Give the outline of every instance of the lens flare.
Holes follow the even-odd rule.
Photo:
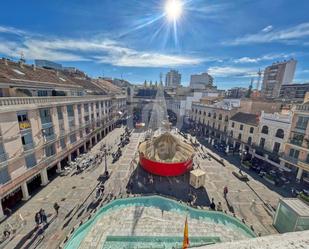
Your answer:
[[[180,18],[180,17],[182,13],[182,2],[179,0],[167,0],[165,7],[165,11],[166,15],[169,20],[175,21]]]

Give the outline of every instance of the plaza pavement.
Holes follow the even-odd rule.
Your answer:
[[[225,167],[213,159],[203,159],[198,152],[195,159],[196,164],[206,172],[206,180],[204,188],[196,190],[189,186],[189,173],[182,176],[165,178],[157,176],[152,176],[139,167],[136,150],[139,143],[143,138],[143,133],[133,132],[129,144],[124,148],[122,157],[115,164],[111,164],[111,157],[108,158],[108,169],[111,175],[105,184],[103,202],[122,196],[156,194],[167,196],[208,209],[211,198],[215,199],[216,204],[220,201],[225,211],[230,214],[228,205],[223,196],[223,186],[228,186],[229,192],[227,198],[237,217],[244,220],[249,226],[253,225],[254,231],[263,235],[273,234],[277,231],[272,227],[272,218],[267,211],[264,205],[265,201],[276,207],[280,195],[276,193],[251,177],[249,183],[244,183],[232,175],[232,171],[238,171],[237,166],[227,162]],[[56,178],[29,200],[0,226],[2,227],[20,214],[26,220],[26,224],[5,248],[56,248],[65,237],[75,224],[89,215],[100,203],[96,202],[94,191],[98,183],[99,176],[104,170],[104,159],[102,164],[83,173]],[[40,237],[36,237],[32,230],[35,226],[34,215],[40,208],[44,208],[51,221],[54,216],[53,204],[56,200],[60,206],[60,214],[49,225],[45,233],[45,238],[41,241]],[[95,154],[103,144],[109,144],[116,152],[120,136],[123,132],[124,128],[118,128],[110,133],[93,148],[90,153]],[[153,179],[153,183],[149,182],[149,176]]]

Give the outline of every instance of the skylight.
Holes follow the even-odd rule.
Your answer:
[[[17,69],[12,69],[14,72],[20,75],[25,75],[25,74]]]

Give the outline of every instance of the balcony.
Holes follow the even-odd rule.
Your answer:
[[[23,147],[24,151],[28,151],[34,149],[35,147],[35,143],[33,142],[31,143],[30,143],[23,145]]]
[[[291,164],[297,165],[299,161],[299,159],[297,158],[292,157],[283,153],[280,153],[280,158],[284,160],[285,161],[286,161]]]
[[[31,124],[30,121],[26,120],[28,121],[19,122],[19,126],[20,130],[23,130],[31,128]]]
[[[301,148],[303,141],[304,140],[296,139],[290,139],[289,142],[294,145],[300,146]]]
[[[45,135],[44,137],[46,142],[49,142],[56,139],[56,135],[54,134],[48,134],[50,135]]]
[[[8,159],[9,158],[7,153],[3,153],[1,154],[0,155],[0,164],[7,161]]]

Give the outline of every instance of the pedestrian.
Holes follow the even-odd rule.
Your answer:
[[[224,198],[226,199],[228,192],[228,188],[226,185],[223,190]]]
[[[44,209],[41,209],[40,212],[41,222],[45,224],[47,224],[47,216]]]
[[[215,210],[216,208],[216,206],[214,202],[214,198],[212,198],[210,206],[211,210]]]
[[[217,211],[223,211],[221,202],[219,202],[217,207]]]
[[[58,216],[60,206],[59,206],[57,202],[55,202],[53,208],[54,206],[54,208],[56,212],[56,216]]]
[[[37,226],[38,227],[41,223],[41,217],[39,212],[38,211],[35,215],[35,222]]]
[[[100,196],[100,187],[98,187],[100,186],[96,187],[96,198],[98,199]]]

